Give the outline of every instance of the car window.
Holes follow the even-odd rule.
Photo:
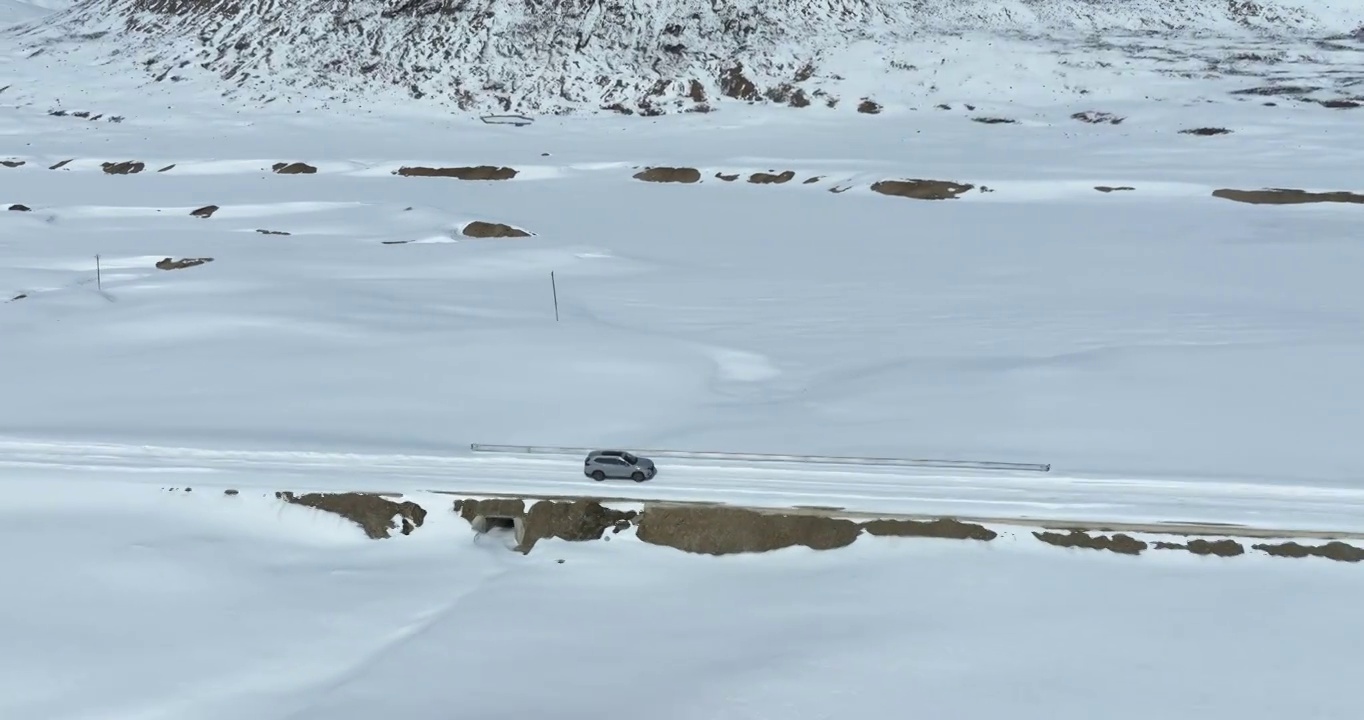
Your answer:
[[[633,464],[638,462],[638,458],[630,454],[627,453],[622,456],[624,460],[628,463]]]

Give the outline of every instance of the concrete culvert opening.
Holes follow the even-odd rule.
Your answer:
[[[511,547],[518,547],[524,542],[525,532],[523,518],[511,516],[485,515],[477,515],[470,523],[477,534],[499,537]]]

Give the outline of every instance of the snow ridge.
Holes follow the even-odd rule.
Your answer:
[[[1183,0],[968,0],[952,3],[876,0],[301,0],[86,0],[68,11],[20,26],[19,33],[54,55],[75,45],[101,44],[105,56],[138,65],[151,81],[206,81],[226,96],[262,102],[303,94],[322,100],[402,97],[406,102],[436,103],[467,111],[563,113],[606,108],[649,115],[682,110],[705,111],[731,100],[831,107],[884,86],[937,90],[935,78],[926,76],[924,49],[959,41],[963,35],[1102,47],[1099,37],[1210,36],[1241,39],[1346,37],[1364,22],[1364,0],[1187,1]],[[975,54],[1000,52],[1000,45],[978,44]]]

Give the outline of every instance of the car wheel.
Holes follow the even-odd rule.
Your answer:
[[[603,481],[605,478],[605,474],[600,470],[591,472],[591,477],[597,481]]]
[[[631,475],[632,479],[636,482],[643,482],[645,479],[644,473],[636,471]]]

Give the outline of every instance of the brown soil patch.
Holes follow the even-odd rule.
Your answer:
[[[754,184],[784,184],[795,178],[795,172],[787,170],[778,174],[764,173],[760,172],[754,173],[748,178],[747,182]]]
[[[840,194],[846,192],[851,189],[851,187],[837,186],[829,188],[829,192],[835,194]]]
[[[1261,86],[1231,91],[1230,94],[1235,95],[1270,96],[1279,96],[1302,95],[1309,94],[1321,88],[1314,86],[1304,86],[1279,85],[1275,86]]]
[[[998,537],[997,533],[982,525],[962,522],[952,518],[945,518],[931,521],[897,520],[876,520],[865,523],[861,526],[869,533],[876,536],[915,537],[925,537],[950,539],[990,541]]]
[[[694,168],[652,167],[635,174],[632,178],[645,182],[668,183],[695,183],[700,181],[701,177],[700,171]]]
[[[510,167],[483,166],[438,168],[428,167],[405,167],[398,168],[394,174],[406,177],[444,177],[465,180],[478,180],[482,181],[507,180],[514,178],[520,172]]]
[[[1293,542],[1288,542],[1280,544],[1258,544],[1253,546],[1255,550],[1260,550],[1272,556],[1290,558],[1318,557],[1345,562],[1357,562],[1364,561],[1364,549],[1359,548],[1339,541],[1334,541],[1318,546],[1308,546]]]
[[[258,229],[254,232],[265,235],[288,236],[292,234],[284,231],[277,231],[262,229]]]
[[[24,161],[14,161],[7,160],[3,161],[0,161],[0,166],[3,166],[7,168],[16,168],[24,165],[27,163]]]
[[[1012,119],[1000,117],[974,117],[971,121],[984,124],[1016,124],[1018,121]]]
[[[214,258],[184,258],[177,260],[168,257],[156,262],[155,267],[161,270],[172,270],[188,268],[212,262]]]
[[[301,162],[285,163],[282,162],[273,164],[272,171],[276,174],[283,174],[287,175],[298,174],[314,174],[318,171],[316,167]]]
[[[1180,130],[1179,134],[1185,134],[1201,136],[1212,136],[1229,134],[1233,131],[1223,128],[1204,127],[1200,128],[1196,128]]]
[[[1341,203],[1364,204],[1364,195],[1345,191],[1315,193],[1296,189],[1274,189],[1252,190],[1219,189],[1212,192],[1212,196],[1244,203],[1280,205],[1318,203]]]
[[[1035,537],[1045,543],[1061,547],[1103,550],[1129,555],[1138,555],[1148,547],[1147,543],[1122,533],[1115,534],[1111,536],[1099,535],[1092,536],[1080,530],[1073,530],[1068,533],[1046,532],[1032,532]]]
[[[759,100],[759,94],[756,85],[744,75],[742,63],[736,65],[720,74],[719,81],[719,87],[722,95],[736,99],[750,101]]]
[[[209,218],[220,209],[219,206],[213,205],[209,205],[193,210],[190,214],[195,217],[202,218]]]
[[[1324,107],[1334,109],[1351,109],[1360,107],[1361,103],[1357,101],[1348,99],[1332,99],[1328,100],[1318,100],[1317,103]]]
[[[9,206],[8,210],[16,212],[29,212],[32,210],[29,207],[21,204],[16,204]]]
[[[857,112],[867,114],[879,114],[882,110],[882,106],[873,100],[864,98],[862,99],[857,108]]]
[[[816,183],[823,179],[823,176],[815,176],[807,179],[801,183],[807,185]]]
[[[106,162],[101,165],[103,172],[107,174],[120,175],[134,174],[142,172],[145,168],[145,164],[137,161],[125,161],[116,163]]]
[[[1112,113],[1100,111],[1082,111],[1069,116],[1073,119],[1092,124],[1110,124],[1114,125],[1121,124],[1125,118],[1116,115]]]
[[[1193,539],[1185,543],[1180,543],[1161,541],[1153,543],[1153,548],[1161,550],[1184,550],[1196,555],[1204,556],[1213,555],[1220,557],[1232,557],[1244,554],[1245,548],[1235,540],[1227,539],[1212,541],[1204,539]]]
[[[1116,187],[1108,186],[1095,186],[1094,190],[1105,193],[1109,193],[1119,191],[1132,191],[1136,188],[1129,186],[1120,186]]]
[[[162,173],[167,172],[171,170],[176,167],[176,164],[172,164],[167,166],[166,166],[157,170],[157,173]]]
[[[729,182],[733,182],[739,178],[739,174],[730,174],[718,173],[714,176],[722,181]]]
[[[474,221],[462,228],[462,234],[469,237],[478,238],[502,238],[529,237],[531,233],[505,224]]]
[[[68,159],[59,162],[53,165],[48,168],[50,170],[56,170],[62,168],[74,160]]]
[[[794,108],[804,108],[810,106],[812,102],[804,90],[797,88],[789,97],[788,105]]]
[[[526,513],[525,503],[522,499],[506,498],[495,498],[491,499],[468,499],[456,500],[453,505],[453,510],[465,520],[471,522],[478,516],[511,517],[523,517]]]
[[[297,496],[290,492],[276,493],[277,497],[287,502],[337,514],[358,524],[370,539],[386,539],[391,537],[391,531],[398,528],[394,520],[401,518],[401,534],[408,535],[423,524],[427,511],[412,501],[398,503],[378,495],[366,493],[341,493],[333,494],[313,493]]]
[[[704,507],[658,506],[646,509],[639,521],[638,538],[647,543],[672,547],[686,552],[716,555],[770,551],[795,546],[802,546],[817,550],[828,550],[852,545],[862,529],[851,520],[804,515],[765,513],[734,507]]]
[[[936,200],[953,199],[966,192],[973,189],[974,185],[947,181],[911,179],[881,181],[872,185],[871,190],[886,195],[925,200]]]

